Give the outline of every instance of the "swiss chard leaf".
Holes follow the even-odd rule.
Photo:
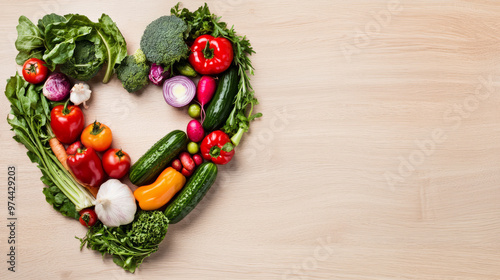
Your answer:
[[[127,55],[126,41],[117,26],[108,15],[102,14],[101,18],[99,18],[99,24],[96,25],[97,31],[101,38],[107,52],[107,67],[105,76],[103,80],[104,83],[107,83],[110,79],[113,73],[114,69]]]

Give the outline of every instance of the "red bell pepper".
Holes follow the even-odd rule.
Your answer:
[[[50,123],[52,130],[59,141],[65,144],[70,144],[79,138],[82,131],[84,127],[84,117],[83,113],[79,107],[74,105],[69,106],[66,102],[64,105],[59,105],[54,107],[51,112],[51,118]]]
[[[78,149],[76,154],[68,156],[67,163],[72,172],[76,179],[80,182],[96,197],[98,190],[100,186],[103,182],[105,178],[105,174],[102,165],[101,161],[94,149],[89,147],[85,149]]]
[[[219,130],[212,132],[204,138],[200,146],[201,153],[204,158],[213,162],[213,163],[222,165],[226,164],[231,160],[235,153],[234,146],[231,142],[229,136],[225,133]]]
[[[215,75],[223,72],[229,68],[233,60],[233,48],[231,43],[228,39],[221,37],[214,38],[212,35],[200,35],[194,42],[191,47],[191,53],[188,59],[195,71],[203,75]]]

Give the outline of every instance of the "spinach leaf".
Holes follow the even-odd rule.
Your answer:
[[[68,20],[63,16],[58,15],[54,13],[46,15],[41,19],[40,18],[37,25],[42,35],[45,35],[45,30],[48,25],[60,22],[64,22]]]
[[[19,23],[16,28],[18,36],[15,42],[16,49],[20,52],[18,54],[16,57],[16,63],[21,66],[28,58],[35,57],[41,59],[44,51],[45,51],[44,39],[42,34],[38,28],[25,16],[21,16],[19,19]]]

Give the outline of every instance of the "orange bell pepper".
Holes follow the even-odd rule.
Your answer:
[[[168,167],[159,175],[155,182],[149,185],[142,186],[138,188],[134,191],[134,196],[139,203],[140,208],[144,210],[154,210],[158,209],[167,203],[177,192],[181,190],[184,185],[186,181],[185,176],[171,167]]]

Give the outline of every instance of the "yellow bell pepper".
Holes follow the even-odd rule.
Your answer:
[[[171,167],[168,167],[159,175],[155,182],[149,185],[142,186],[138,188],[134,191],[134,197],[139,203],[140,208],[144,210],[154,210],[158,209],[167,203],[177,192],[181,190],[184,185],[186,181],[185,176]]]

